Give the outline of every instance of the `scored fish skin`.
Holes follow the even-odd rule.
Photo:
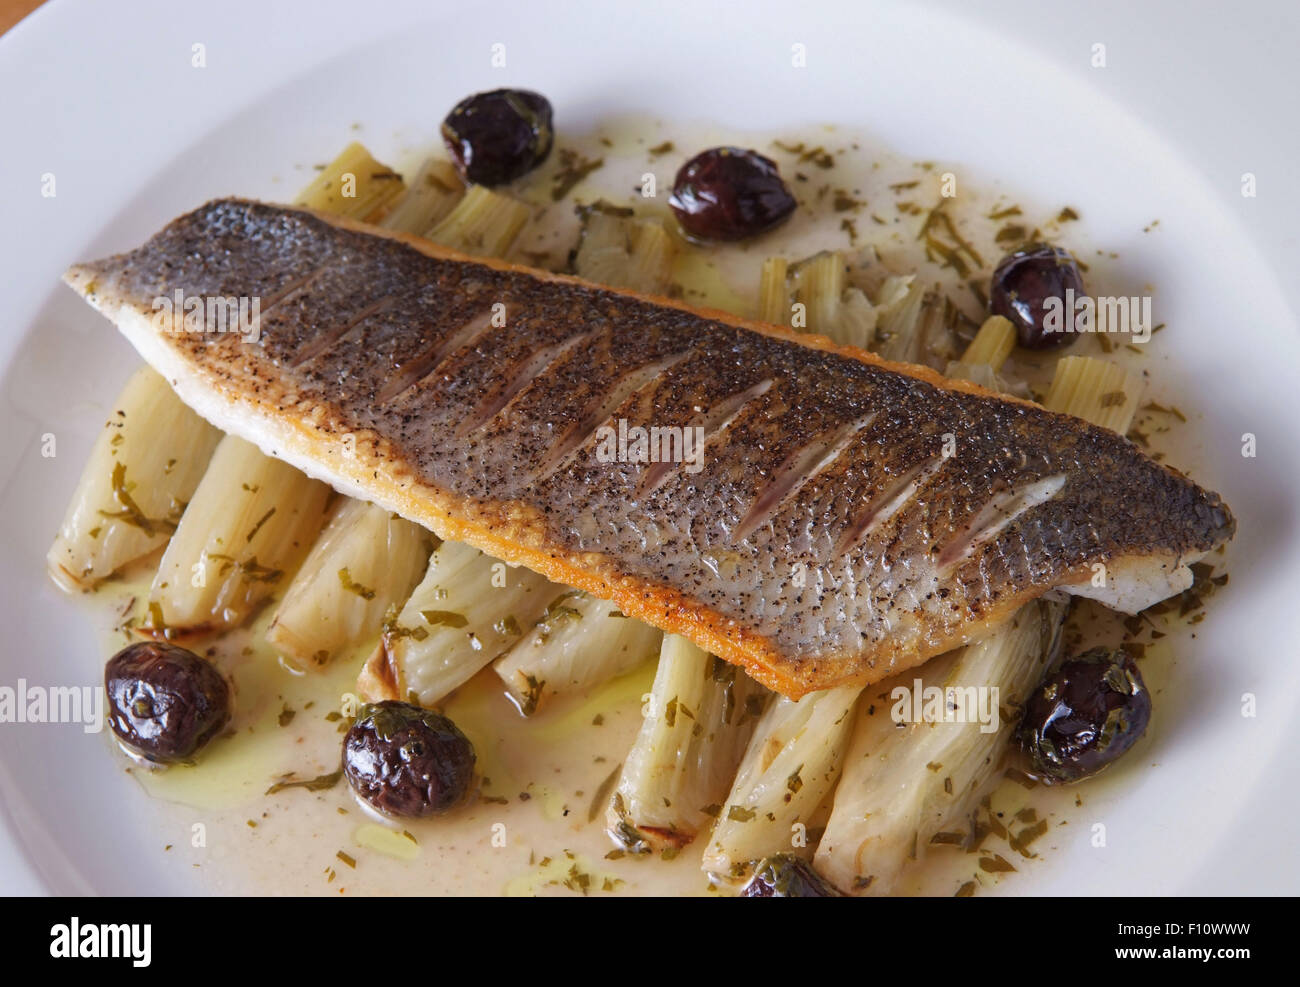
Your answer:
[[[1236,525],[1220,498],[1149,458],[1116,433],[910,365],[893,364],[825,339],[494,261],[468,257],[422,240],[290,208],[233,199],[214,201],[176,220],[138,250],[71,268],[65,279],[108,317],[201,415],[334,486],[499,557],[614,602],[623,612],[689,638],[790,697],[848,682],[874,682],[986,633],[1026,602],[1057,586],[1132,607],[1148,605],[1191,581],[1186,566],[1231,537]],[[596,428],[624,419],[631,425],[705,427],[703,469],[598,461]],[[260,297],[260,336],[168,333],[153,324],[153,300],[179,288],[188,296]],[[1106,565],[1107,586],[1091,587],[1097,562]]]

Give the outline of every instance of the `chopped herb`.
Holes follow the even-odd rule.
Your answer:
[[[832,207],[836,212],[855,211],[860,210],[866,204],[855,198],[849,193],[842,189],[836,189],[833,194]]]
[[[625,820],[620,820],[611,832],[612,836],[619,841],[627,852],[637,855],[643,855],[651,853],[651,847],[643,835]],[[615,793],[615,809],[621,815],[625,812],[620,794]]]
[[[803,786],[803,784],[800,773],[804,764],[800,764],[791,775],[787,778],[786,785],[787,790],[792,794],[798,793]]]
[[[353,581],[348,567],[345,566],[338,571],[338,576],[342,586],[345,591],[352,592],[366,600],[373,600],[376,594],[374,589],[367,587]]]
[[[342,768],[333,772],[310,779],[300,780],[283,780],[275,783],[266,790],[265,795],[271,795],[290,788],[303,788],[309,791],[322,791],[334,787],[340,780],[342,776]]]
[[[1007,842],[1011,848],[1027,858],[1035,857],[1028,849],[1032,843],[1048,831],[1048,821],[1044,819],[1022,829]]]
[[[932,261],[941,262],[940,266],[952,268],[959,276],[964,278],[968,276],[971,269],[957,251],[930,236],[926,236],[925,243],[927,258]]]
[[[518,704],[521,715],[530,716],[536,712],[545,687],[545,680],[540,681],[534,676],[530,674],[525,674],[525,688]]]
[[[573,595],[572,593],[564,593],[551,602],[544,613],[543,622],[550,623],[562,619],[580,620],[582,616],[581,612],[574,608],[563,604],[563,601]]]
[[[1017,869],[999,854],[994,854],[990,857],[982,857],[979,862],[980,868],[986,872],[993,873],[1013,872]]]
[[[246,537],[246,542],[250,543],[261,528],[266,522],[276,511],[276,507],[271,507],[255,524]]]
[[[147,536],[152,537],[159,531],[166,533],[175,533],[180,514],[176,513],[176,518],[152,519],[147,516],[131,496],[129,490],[131,485],[127,483],[125,465],[121,462],[116,462],[110,475],[114,498],[123,509],[117,512],[99,511],[100,515],[111,520],[120,520],[143,531]]]
[[[958,232],[955,224],[946,211],[946,199],[928,213],[917,236],[917,240],[924,240],[928,250],[933,249],[940,253],[939,247],[943,247],[947,253],[959,258],[964,253],[976,269],[982,268],[984,263],[980,254]],[[954,246],[942,244],[933,233],[937,224],[943,227]],[[952,265],[962,277],[966,277],[966,263],[953,263]]]
[[[818,146],[803,153],[800,157],[800,162],[809,161],[818,167],[827,170],[833,168],[835,163],[833,156],[822,147]]]
[[[1154,402],[1149,402],[1142,406],[1142,411],[1150,411],[1174,416],[1181,422],[1186,422],[1187,418],[1180,410],[1175,407],[1166,407]]]
[[[458,629],[467,626],[468,620],[464,615],[456,612],[439,610],[422,610],[421,614],[425,621],[431,625],[438,626],[445,626]]]
[[[239,573],[240,577],[246,581],[273,583],[279,580],[283,575],[282,570],[269,568],[258,563],[255,556],[251,557],[247,560],[239,560],[227,554],[213,553],[206,557],[225,563],[218,572],[223,577],[230,572],[232,568]]]
[[[558,152],[560,168],[555,176],[551,194],[552,201],[561,201],[579,182],[604,165],[604,159],[589,160],[571,149],[565,148]]]
[[[756,813],[754,810],[738,805],[731,805],[728,810],[727,818],[732,821],[743,822],[748,822],[755,818]]]
[[[152,601],[147,605],[147,615],[140,623],[141,628],[150,631],[167,639],[171,639],[173,631],[166,625],[160,602]]]
[[[1024,226],[1019,224],[1006,224],[995,235],[995,242],[1005,247],[1019,244],[1025,242],[1027,232]]]
[[[1008,768],[1003,776],[1016,782],[1025,788],[1031,790],[1037,786],[1037,781],[1024,772],[1016,768]]]
[[[336,853],[337,858],[352,869],[356,869],[356,860],[348,854],[341,850]]]
[[[588,821],[593,822],[604,808],[618,778],[621,768],[621,763],[601,782],[594,795],[589,809]]]
[[[664,718],[667,725],[672,728],[675,724],[678,708],[678,700],[675,695],[666,705]]]

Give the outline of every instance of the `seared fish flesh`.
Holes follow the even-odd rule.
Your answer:
[[[452,251],[417,238],[285,207],[233,199],[214,201],[176,220],[137,250],[71,268],[65,279],[116,325],[187,403],[209,421],[339,489],[498,557],[613,602],[622,612],[690,639],[788,697],[847,683],[872,683],[983,635],[1029,601],[1059,586],[1132,612],[1188,586],[1189,565],[1233,535],[1234,521],[1223,501],[1108,430],[906,364],[894,364],[819,337]],[[182,298],[256,301],[256,332],[187,331],[159,314]]]

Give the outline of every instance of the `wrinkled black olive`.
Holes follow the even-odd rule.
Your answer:
[[[1082,298],[1085,292],[1078,264],[1067,251],[1047,245],[1034,244],[1005,257],[993,272],[989,301],[990,313],[1005,317],[1015,326],[1020,346],[1031,349],[1051,349],[1066,347],[1075,340],[1076,312],[1066,306],[1066,290],[1073,289],[1075,300]],[[1057,332],[1044,324],[1047,298],[1061,299]]]
[[[535,92],[513,89],[500,89],[469,96],[454,107],[441,124],[442,136],[458,169],[467,181],[486,186],[505,184],[522,176],[543,162],[550,153],[553,142],[552,109],[548,99]]]
[[[776,854],[760,862],[754,876],[738,896],[757,897],[839,897],[841,893],[819,876],[805,860],[786,854]]]
[[[189,760],[231,720],[232,693],[223,675],[210,663],[187,649],[169,643],[150,641],[129,645],[112,657],[105,666],[105,684],[112,730],[124,746],[147,759],[164,764]]]
[[[345,774],[354,791],[376,809],[391,816],[418,817],[442,813],[464,799],[472,783],[476,758],[472,744],[450,719],[434,711],[396,700],[364,705],[344,738],[343,757]]]
[[[1017,734],[1037,773],[1046,784],[1074,782],[1097,772],[1120,757],[1144,732],[1150,719],[1151,699],[1133,657],[1122,648],[1110,649],[1099,646],[1053,667],[1029,698]]]
[[[796,207],[796,202],[783,181],[774,162],[754,151],[733,147],[720,147],[704,151],[685,163],[677,173],[669,203],[684,231],[690,236],[704,240],[733,241],[755,236],[772,229],[787,219]]]

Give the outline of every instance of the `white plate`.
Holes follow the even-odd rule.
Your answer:
[[[698,0],[549,11],[534,3],[467,5],[312,3],[296,11],[252,0],[213,4],[210,14],[172,3],[92,4],[59,0],[0,42],[3,82],[4,320],[0,332],[4,426],[0,436],[0,613],[5,631],[0,684],[93,685],[100,672],[99,641],[44,577],[43,556],[107,405],[136,358],[114,331],[57,282],[67,263],[135,244],[169,219],[217,193],[286,197],[310,172],[295,169],[332,156],[355,122],[380,158],[429,142],[445,109],[465,92],[514,83],[541,89],[553,100],[561,127],[585,130],[606,114],[640,110],[674,121],[708,121],[754,130],[834,121],[865,129],[910,156],[958,161],[1040,201],[1069,202],[1083,209],[1090,239],[1119,251],[1134,282],[1158,285],[1162,382],[1202,417],[1194,476],[1224,494],[1240,521],[1229,584],[1179,663],[1179,680],[1161,696],[1153,766],[1088,809],[1107,829],[1107,847],[1092,847],[1087,826],[1066,838],[1050,864],[1005,885],[1010,893],[1260,892],[1295,889],[1298,862],[1271,826],[1300,810],[1289,750],[1297,704],[1294,615],[1300,595],[1295,491],[1300,469],[1294,416],[1300,337],[1274,269],[1295,269],[1295,257],[1262,256],[1254,230],[1279,244],[1277,212],[1293,218],[1295,198],[1241,199],[1222,172],[1225,158],[1199,158],[1204,142],[1167,143],[1159,122],[1197,120],[1197,107],[1178,102],[1169,64],[1145,67],[1122,20],[1108,23],[1115,74],[1091,85],[1086,67],[1091,37],[1065,16],[1056,22],[1023,4],[1001,5],[994,27],[1032,21],[1027,34],[996,32],[935,8],[836,3],[814,19],[781,2],[711,15]],[[9,891],[185,893],[202,889],[192,875],[167,868],[149,824],[150,804],[102,740],[75,727],[0,724],[0,886]],[[1159,111],[1154,132],[1118,103],[1119,80],[1162,86],[1137,105]],[[1262,145],[1244,149],[1240,166],[1282,183],[1283,162]],[[1017,39],[1026,37],[1075,61],[1051,60]],[[491,67],[492,44],[505,44],[508,68]],[[1240,455],[1245,432],[1257,435],[1258,457]],[[795,43],[807,45],[807,68],[790,65]],[[1242,717],[1244,693],[1257,696],[1259,716]],[[195,44],[205,45],[206,68],[190,65]],[[40,455],[46,433],[57,438],[57,456]],[[57,196],[40,195],[45,174],[55,178]]]

